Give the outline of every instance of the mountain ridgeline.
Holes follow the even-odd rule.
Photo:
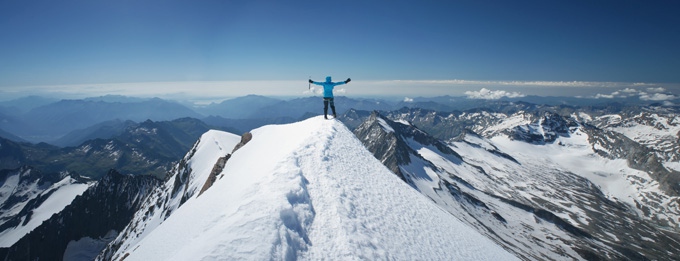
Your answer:
[[[61,148],[43,143],[38,144],[20,143],[0,138],[0,165],[4,169],[14,169],[24,166],[32,166],[44,172],[56,172],[67,171],[95,179],[101,177],[111,169],[116,169],[122,173],[140,175],[152,175],[163,179],[173,166],[193,144],[200,135],[211,128],[200,120],[189,118],[182,118],[171,121],[161,122],[146,121],[141,123],[126,122],[124,129],[114,133],[115,136],[84,141],[77,146]]]
[[[72,131],[89,127],[102,122],[119,119],[140,122],[149,119],[157,121],[166,121],[184,117],[200,118],[200,114],[182,105],[156,98],[147,100],[126,102],[99,100],[63,100],[34,108],[25,113],[17,113],[8,121],[0,121],[0,128],[11,133],[20,134],[23,139],[34,142],[38,141],[51,142],[58,139]]]

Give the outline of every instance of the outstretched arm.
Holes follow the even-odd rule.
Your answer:
[[[321,86],[323,86],[323,83],[321,82],[316,82],[310,79],[309,82],[309,83]]]
[[[341,82],[337,82],[333,83],[335,86],[340,85],[346,84],[350,82],[352,80],[349,78],[346,80]]]
[[[352,80],[353,79],[347,78],[348,79],[340,82],[335,82],[334,81],[333,86],[336,86],[346,84]]]

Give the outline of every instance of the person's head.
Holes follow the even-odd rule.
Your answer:
[[[331,76],[327,76],[326,78],[326,82],[331,82],[332,78],[331,80]]]

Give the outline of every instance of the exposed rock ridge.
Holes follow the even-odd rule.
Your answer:
[[[232,153],[218,159],[213,168],[208,178],[204,184],[198,195],[199,196],[213,185],[216,180],[218,175],[222,172],[226,163],[233,153],[244,146],[252,139],[252,134],[249,132],[245,132],[241,137],[241,141],[236,145],[232,151]]]

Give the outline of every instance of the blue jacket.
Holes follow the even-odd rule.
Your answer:
[[[311,82],[316,85],[323,86],[324,90],[323,94],[324,98],[333,98],[333,90],[335,86],[345,84],[345,82],[344,81],[338,82],[332,82],[330,76],[327,76],[325,82]]]

